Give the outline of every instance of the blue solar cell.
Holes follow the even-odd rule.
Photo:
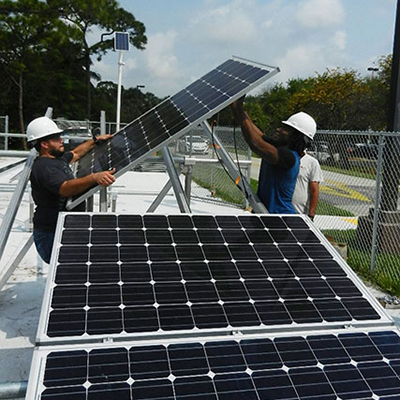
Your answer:
[[[382,342],[386,336],[390,342],[397,342],[399,337],[395,331],[381,331],[362,334],[346,334],[337,336],[330,334],[299,336],[278,336],[272,339],[266,337],[230,340],[206,340],[202,342],[186,342],[145,345],[105,345],[92,349],[69,349],[65,351],[51,351],[45,356],[43,377],[37,390],[37,399],[76,398],[85,400],[123,398],[130,392],[129,399],[213,399],[265,399],[274,400],[303,399],[307,400],[364,399],[397,399],[400,395],[399,360],[390,358],[374,360],[365,358],[364,346],[373,346],[372,337]]]
[[[115,50],[122,51],[128,51],[129,49],[129,33],[121,32],[117,32],[116,31],[114,41],[115,39],[114,46]]]
[[[67,215],[64,222],[69,226],[62,231],[61,240],[67,239],[59,248],[47,330],[49,337],[78,336],[90,331],[99,335],[124,332],[141,333],[160,331],[225,328],[229,325],[238,328],[280,325],[379,319],[379,315],[334,259],[310,260],[304,249],[304,244],[293,243],[293,233],[309,232],[294,221],[302,217],[283,218],[279,216],[216,216],[184,215],[170,216],[149,214],[144,216],[132,215],[98,214],[74,221]],[[74,232],[86,234],[87,243],[69,244]],[[73,320],[70,327],[67,322],[69,310]],[[287,224],[297,227],[288,231]],[[104,309],[111,311],[108,316]]]

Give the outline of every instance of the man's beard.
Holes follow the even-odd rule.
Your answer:
[[[57,158],[62,156],[65,152],[65,150],[61,150],[51,149],[49,152],[52,156]]]

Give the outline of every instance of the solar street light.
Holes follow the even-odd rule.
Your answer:
[[[114,49],[119,52],[119,58],[118,67],[119,65],[118,74],[118,80],[117,101],[116,124],[116,131],[118,132],[120,129],[120,120],[121,98],[122,76],[122,68],[124,64],[123,61],[123,51],[129,51],[129,34],[125,32],[115,32],[114,39]]]

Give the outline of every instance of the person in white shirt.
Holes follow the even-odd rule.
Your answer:
[[[308,215],[313,221],[318,203],[319,193],[319,185],[323,180],[323,174],[318,160],[304,152],[300,160],[300,168],[296,183],[295,189],[292,200],[292,203],[297,213]]]

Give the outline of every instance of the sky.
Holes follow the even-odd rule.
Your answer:
[[[280,72],[257,89],[254,94],[277,82],[286,83],[288,79],[309,77],[336,67],[356,70],[363,76],[370,74],[366,68],[377,66],[380,57],[392,53],[397,0],[119,0],[119,5],[134,15],[136,19],[144,23],[148,40],[145,50],[141,51],[131,46],[130,51],[123,54],[122,85],[126,88],[144,85],[143,92],[153,92],[158,97],[171,96],[234,55],[256,62],[279,67]],[[100,62],[94,61],[93,70],[100,74],[102,79],[118,83],[118,52],[110,51]]]

